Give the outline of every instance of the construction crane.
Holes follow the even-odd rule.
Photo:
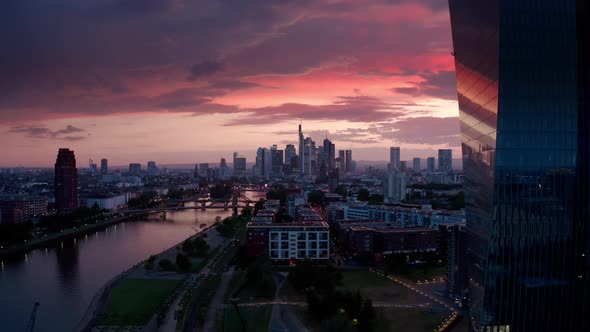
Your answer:
[[[34,331],[36,316],[40,303],[35,301],[33,309],[31,313],[29,321],[26,328],[25,332],[32,332]]]

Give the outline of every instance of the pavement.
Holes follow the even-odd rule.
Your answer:
[[[273,305],[268,331],[273,332],[307,332],[309,331],[295,314],[290,309],[290,305],[302,306],[306,306],[306,302],[286,302],[281,300],[279,296],[280,291],[287,279],[285,275],[281,274],[279,276],[275,276],[275,282],[277,285],[275,293],[275,298],[273,302],[267,302],[251,303],[248,305],[254,305],[271,304]]]
[[[443,307],[451,311],[450,315],[434,332],[441,332],[446,331],[453,322],[459,318],[460,311],[451,300],[445,297],[440,295],[438,291],[440,284],[435,282],[424,285],[420,285],[389,275],[388,274],[387,278],[429,299]],[[372,272],[383,276],[383,273],[370,268]],[[423,287],[428,285],[431,287]]]
[[[202,331],[213,331],[215,327],[217,309],[222,308],[223,300],[225,294],[232,278],[235,270],[235,266],[231,266],[229,270],[222,275],[221,283],[217,289],[208,309],[205,319],[205,322]]]

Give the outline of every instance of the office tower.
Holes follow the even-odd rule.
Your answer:
[[[434,173],[435,171],[435,158],[433,157],[428,157],[426,161],[427,162],[426,169],[427,173]]]
[[[405,199],[406,184],[405,177],[405,173],[394,169],[389,170],[387,175],[383,182],[385,187],[383,188],[384,194],[384,201],[387,203],[391,203],[398,202]]]
[[[272,169],[272,159],[270,151],[268,148],[264,148],[263,151],[263,174],[265,177],[269,177],[271,173]]]
[[[98,172],[98,168],[96,163],[94,163],[92,159],[89,159],[89,171],[90,175],[96,175]]]
[[[269,176],[271,171],[272,165],[270,153],[269,149],[260,147],[257,149],[255,171],[256,175],[265,177]]]
[[[236,176],[237,172],[236,167],[236,159],[238,156],[238,152],[234,152],[233,155],[232,163],[233,171],[234,176]]]
[[[305,140],[304,136],[302,132],[302,126],[300,123],[299,128],[299,156],[300,168],[299,166],[300,171],[300,175],[304,175],[305,173]]]
[[[224,180],[228,178],[229,178],[229,169],[225,158],[221,158],[220,161],[220,165],[218,171],[218,178]]]
[[[195,164],[194,171],[194,178],[197,179],[199,178],[199,168],[198,164]]]
[[[283,150],[278,150],[275,144],[271,150],[270,149],[271,157],[271,166],[272,174],[278,176],[282,175],[283,161]]]
[[[390,147],[389,169],[390,171],[394,170],[396,171],[400,171],[401,166],[400,155],[400,147]]]
[[[413,171],[417,173],[421,172],[421,159],[419,158],[413,158]]]
[[[157,174],[159,170],[157,166],[155,161],[148,161],[147,166],[147,170],[149,175],[155,175]]]
[[[339,172],[339,176],[343,178],[346,173],[346,165],[345,150],[339,150],[338,153],[337,167]]]
[[[108,174],[108,160],[106,159],[101,159],[101,174],[104,175]]]
[[[404,172],[407,170],[407,161],[400,161],[400,169],[403,173]]]
[[[315,151],[316,153],[315,142],[310,138],[312,137],[306,137],[304,140],[304,158],[303,156],[304,162],[304,175],[310,175],[314,174],[313,169],[315,165]]]
[[[295,156],[291,158],[290,169],[292,175],[299,175],[301,170],[299,169],[300,165],[300,157],[296,155]]]
[[[132,175],[140,175],[141,171],[141,164],[137,163],[130,163],[129,166],[129,173]]]
[[[241,155],[237,155],[234,159],[234,175],[238,177],[242,177],[246,176],[246,157]]]
[[[448,172],[452,171],[452,150],[450,149],[439,149],[438,152],[438,170],[441,172]]]
[[[54,180],[55,192],[55,207],[60,212],[66,212],[74,210],[78,207],[78,198],[77,189],[78,181],[76,163],[74,151],[60,147],[55,164],[55,176]]]
[[[323,158],[326,164],[327,172],[328,172],[335,168],[335,144],[330,141],[330,140],[326,138],[323,142]]]
[[[285,161],[283,162],[287,165],[291,165],[291,161],[293,157],[297,155],[295,147],[291,144],[287,144],[284,153]]]
[[[346,173],[351,173],[353,170],[352,150],[345,150],[345,167]]]
[[[590,111],[588,102],[590,95],[589,2],[581,0],[534,0],[524,1],[490,0],[484,1],[450,0],[450,8],[460,113],[464,174],[469,290],[470,326],[479,331],[589,331],[590,307],[589,224],[590,212]]]
[[[441,226],[446,238],[447,260],[447,291],[450,297],[463,297],[468,284],[466,270],[467,266],[465,253],[466,249],[466,244],[467,234],[465,230],[465,225],[461,224],[456,224],[448,227]]]
[[[200,163],[199,166],[199,176],[207,179],[209,174],[209,164],[207,163]]]

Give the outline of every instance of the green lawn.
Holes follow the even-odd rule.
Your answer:
[[[429,267],[425,270],[421,267],[411,268],[406,272],[398,275],[402,277],[415,282],[420,281],[436,279],[443,278],[446,276],[446,267],[434,266],[436,267]]]
[[[375,331],[378,332],[399,331],[430,332],[434,330],[449,316],[450,312],[442,311],[433,311],[414,309],[405,310],[403,309],[377,309],[377,318]]]
[[[425,299],[406,287],[373,272],[366,270],[360,270],[356,271],[346,271],[342,272],[342,287],[351,291],[360,290],[362,296],[371,299],[374,303],[378,303],[415,304],[425,302]]]
[[[181,281],[175,280],[136,279],[122,279],[110,293],[107,303],[105,312],[100,318],[100,325],[107,325],[126,326],[129,325],[145,325],[169,296],[170,296]]]
[[[288,280],[286,281],[285,281],[282,287],[279,292],[279,296],[283,301],[296,302],[305,302],[308,300],[304,291],[299,291],[294,288]]]
[[[272,310],[272,305],[264,305],[260,306],[243,306],[239,308],[246,321],[247,327],[247,331],[257,332],[260,331],[267,331]],[[225,318],[224,316],[225,331],[241,331],[241,325],[239,317],[234,307],[232,305],[226,309]]]

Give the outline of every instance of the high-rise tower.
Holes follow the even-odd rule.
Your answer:
[[[302,132],[302,126],[303,125],[299,124],[299,154],[300,170],[300,174],[303,175],[305,174],[305,140],[304,136]]]
[[[390,147],[390,160],[389,165],[390,163],[389,169],[390,171],[395,170],[395,171],[399,171],[401,167],[400,156],[400,147]]]
[[[590,6],[587,0],[449,0],[450,8],[461,125],[467,222],[467,256],[471,329],[477,331],[590,331],[589,318],[590,254],[588,250],[590,211],[590,40]]]
[[[59,150],[55,165],[55,176],[54,180],[55,190],[55,203],[56,209],[60,212],[66,212],[74,210],[78,207],[78,200],[77,187],[78,183],[77,178],[77,174],[76,161],[74,153],[75,152],[68,149],[62,148]]]

